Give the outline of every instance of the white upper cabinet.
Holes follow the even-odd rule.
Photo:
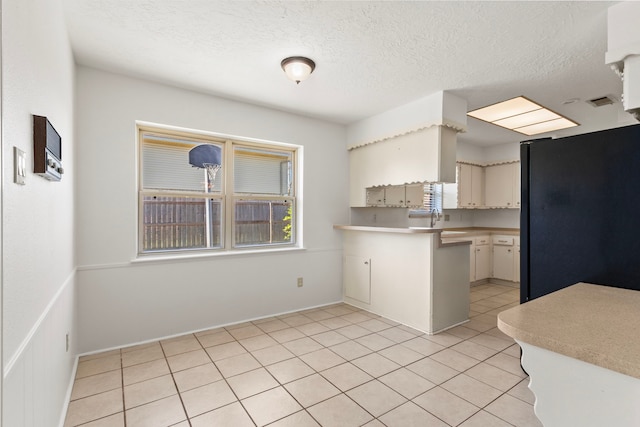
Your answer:
[[[366,202],[367,206],[378,207],[385,207],[385,190],[382,186],[377,188],[371,188],[367,189],[366,196]]]
[[[463,180],[468,180],[470,181],[463,186],[463,196],[460,197],[461,204],[466,207],[480,207],[484,205],[484,185],[485,175],[482,167],[474,165],[467,165],[461,164],[461,176],[464,176]],[[470,187],[470,192],[465,191]]]
[[[425,188],[424,184],[413,184],[405,186],[405,207],[411,207],[418,208],[422,207],[424,203],[425,193]]]
[[[463,163],[457,163],[457,180],[455,184],[444,184],[443,205],[444,209],[471,208],[479,208],[484,206],[484,168],[481,166]]]
[[[513,175],[513,169],[510,163],[501,165],[487,166],[485,170],[485,188],[486,194],[485,203],[487,207],[513,207],[514,188]]]
[[[519,209],[521,206],[521,173],[520,162],[518,162],[513,164],[514,174],[514,199],[515,207]]]
[[[405,186],[390,186],[385,188],[385,206],[396,207],[402,207],[406,206],[406,190]]]
[[[414,184],[408,185],[366,188],[367,207],[406,207],[419,208],[423,206],[424,200],[424,184]]]
[[[456,131],[443,126],[434,126],[429,128],[377,142],[354,148],[349,151],[350,161],[350,207],[366,207],[366,189],[372,187],[401,185],[419,182],[454,182],[455,178],[456,154]]]
[[[491,208],[520,208],[520,162],[487,166],[485,166],[485,206]]]

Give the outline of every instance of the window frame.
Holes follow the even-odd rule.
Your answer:
[[[136,122],[136,162],[138,169],[136,185],[137,195],[137,231],[136,250],[138,258],[169,257],[210,254],[210,255],[231,254],[246,252],[269,252],[302,248],[302,239],[301,226],[302,222],[301,195],[301,178],[302,146],[286,143],[246,138],[143,122]],[[143,180],[144,166],[143,146],[146,133],[161,136],[192,141],[196,144],[213,143],[222,147],[223,166],[216,176],[216,181],[221,180],[220,192],[209,193],[185,190],[145,189]],[[219,199],[221,204],[220,233],[220,247],[163,249],[157,250],[144,250],[144,198],[147,196],[178,197],[208,199]],[[291,178],[290,195],[241,193],[234,193],[234,147],[242,147],[291,153]],[[290,201],[292,206],[291,235],[291,242],[246,245],[236,246],[236,203],[241,200],[277,200]],[[209,223],[209,217],[204,219]]]

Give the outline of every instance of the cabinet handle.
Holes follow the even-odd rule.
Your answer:
[[[508,252],[510,253],[513,251],[510,249],[508,249]]]
[[[367,261],[365,261],[364,264],[367,265],[370,263]]]

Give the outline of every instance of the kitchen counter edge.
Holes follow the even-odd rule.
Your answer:
[[[334,225],[333,228],[338,230],[355,231],[375,232],[384,233],[415,234],[438,234],[438,248],[442,247],[446,247],[466,245],[470,245],[471,241],[459,241],[443,242],[441,234],[444,230],[439,228],[433,228],[419,227],[415,228],[405,227],[388,227],[366,226],[344,225]]]
[[[640,378],[640,342],[637,338],[637,326],[640,322],[640,291],[624,289],[586,283],[579,283],[535,299],[502,312],[498,316],[498,328],[510,337],[541,348],[636,378]]]

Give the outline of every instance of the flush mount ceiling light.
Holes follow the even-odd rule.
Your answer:
[[[289,57],[282,60],[281,66],[288,78],[294,81],[298,84],[302,81],[307,79],[315,69],[315,62],[309,58],[297,56],[295,57]]]
[[[467,115],[529,136],[576,126],[580,125],[579,124],[544,107],[522,96],[521,96],[475,110],[467,113]]]

